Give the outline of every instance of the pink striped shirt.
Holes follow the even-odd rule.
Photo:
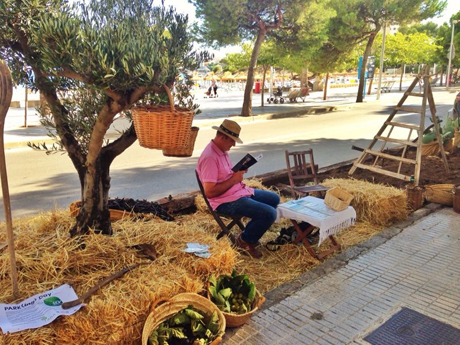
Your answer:
[[[202,183],[210,182],[217,183],[221,183],[231,178],[234,172],[231,169],[233,165],[230,160],[227,152],[222,152],[212,140],[211,140],[202,153],[198,161],[197,170],[199,177]],[[254,194],[254,189],[247,186],[242,182],[241,182],[234,185],[222,194],[216,197],[208,199],[212,208],[215,210],[221,204],[234,201],[242,197],[247,197]]]

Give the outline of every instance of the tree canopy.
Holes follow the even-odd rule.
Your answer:
[[[350,50],[357,44],[361,42],[367,41],[366,48],[363,55],[363,65],[365,66],[376,36],[381,29],[383,25],[397,24],[402,25],[423,20],[434,16],[442,12],[446,5],[446,0],[376,0],[372,1],[362,0],[351,0],[345,1],[337,0],[333,0],[333,7],[337,10],[337,15],[333,20],[333,26],[344,44],[347,44]],[[361,72],[357,98],[357,102],[362,102],[363,98],[365,69],[363,68]]]
[[[72,234],[83,233],[92,228],[111,234],[108,207],[108,193],[110,186],[109,166],[115,158],[136,141],[136,135],[133,125],[112,143],[104,143],[104,136],[117,113],[128,110],[148,92],[160,92],[162,84],[171,85],[180,69],[195,67],[196,55],[192,49],[191,37],[187,30],[187,16],[177,14],[174,10],[154,6],[150,0],[90,0],[70,4],[64,0],[41,0],[27,1],[3,0],[0,4],[0,57],[7,61],[15,76],[16,81],[29,83],[31,88],[38,89],[47,101],[52,117],[47,124],[53,125],[78,174],[82,190],[82,207]]]
[[[252,91],[254,79],[254,70],[261,47],[266,38],[279,30],[286,30],[295,25],[302,10],[314,1],[308,0],[225,0],[216,1],[206,0],[188,0],[195,6],[197,18],[201,20],[200,24],[195,26],[194,32],[198,36],[198,41],[205,42],[215,47],[238,43],[245,40],[250,40],[254,42],[251,58],[248,68],[248,73],[241,115],[250,116],[252,107]]]

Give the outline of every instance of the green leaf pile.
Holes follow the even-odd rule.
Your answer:
[[[218,336],[219,326],[219,319],[218,312],[214,311],[209,321],[205,322],[205,315],[201,312],[195,309],[190,305],[160,324],[158,328],[153,331],[149,338],[149,345],[184,345],[188,344],[195,345],[206,345],[210,343]]]
[[[209,281],[209,292],[212,300],[220,310],[227,313],[244,314],[252,310],[252,306],[256,295],[256,289],[254,283],[250,282],[248,276],[244,275],[238,275],[234,269],[231,275],[222,275],[217,279],[213,274]]]

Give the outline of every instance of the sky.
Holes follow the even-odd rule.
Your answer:
[[[439,18],[433,18],[429,20],[433,22],[434,22],[439,25],[449,22],[451,16],[456,13],[460,11],[460,1],[458,0],[448,0],[448,3],[446,8]]]

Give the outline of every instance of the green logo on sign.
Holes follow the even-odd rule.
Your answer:
[[[50,306],[60,306],[62,304],[62,300],[61,302],[60,298],[56,297],[52,296],[54,297],[51,297],[44,299],[44,304]]]

